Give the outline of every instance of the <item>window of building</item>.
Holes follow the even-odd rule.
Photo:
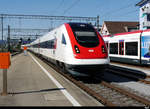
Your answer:
[[[150,21],[150,14],[147,14],[147,21]]]
[[[138,56],[138,42],[126,42],[126,55]]]
[[[110,48],[109,46],[110,50],[109,48],[110,51],[110,54],[118,54],[118,43],[110,43]]]

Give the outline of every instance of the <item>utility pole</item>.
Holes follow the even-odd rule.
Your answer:
[[[3,14],[1,14],[1,27],[2,35],[1,33],[2,37],[2,49],[1,47],[3,53],[4,48],[3,50],[4,43],[3,40]]]
[[[97,19],[97,28],[98,32],[99,30],[100,25],[99,24],[100,18],[98,14]]]
[[[7,40],[8,46],[8,52],[10,52],[10,26],[8,24],[8,36]]]

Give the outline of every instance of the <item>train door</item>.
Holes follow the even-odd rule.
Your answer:
[[[119,55],[124,55],[124,40],[119,40]]]

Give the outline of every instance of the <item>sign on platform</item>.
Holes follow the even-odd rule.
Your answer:
[[[3,51],[1,54],[0,52],[0,69],[8,69],[11,63],[10,60],[10,53],[8,52],[4,53]]]
[[[28,47],[24,46],[24,50],[27,50],[27,48]]]

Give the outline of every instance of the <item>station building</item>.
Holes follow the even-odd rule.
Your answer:
[[[140,11],[139,15],[140,29],[141,30],[143,30],[150,29],[150,0],[141,0],[140,2],[135,5],[140,7],[140,10],[139,13]]]
[[[134,31],[139,29],[139,22],[135,22],[123,21],[105,21],[104,20],[103,25],[100,32],[101,35],[111,35],[119,33],[128,32]]]

